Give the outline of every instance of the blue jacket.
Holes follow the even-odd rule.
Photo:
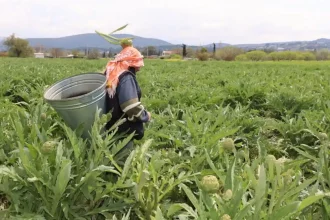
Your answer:
[[[143,123],[146,123],[149,119],[147,112],[141,104],[141,90],[136,79],[135,73],[132,71],[125,71],[119,78],[119,82],[114,97],[110,99],[109,95],[106,95],[106,113],[112,111],[112,116],[110,121],[106,125],[106,129],[108,130],[121,118],[127,118],[126,122],[119,126],[118,131],[119,133],[123,133],[130,134],[133,132],[135,132],[134,140],[135,139],[139,140],[143,138],[144,134],[144,127]]]

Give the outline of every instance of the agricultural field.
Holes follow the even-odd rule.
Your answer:
[[[138,74],[138,80],[142,89],[142,103],[152,114],[152,121],[146,125],[145,138],[135,142],[135,149],[125,161],[118,160],[115,153],[129,140],[119,141],[114,130],[108,137],[101,132],[109,114],[96,118],[90,141],[80,139],[78,131],[72,131],[43,99],[44,90],[57,81],[72,75],[88,72],[102,72],[107,60],[16,59],[4,58],[0,60],[0,116],[1,120],[0,147],[0,219],[7,219],[128,219],[143,219],[148,220],[175,219],[224,220],[295,219],[310,220],[330,218],[330,162],[329,158],[330,108],[330,62],[305,61],[279,62],[255,62],[185,61],[169,62],[165,60],[145,60],[145,66]]]

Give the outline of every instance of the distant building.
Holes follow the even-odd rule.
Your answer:
[[[74,57],[74,55],[73,54],[69,54],[65,56],[61,56],[58,58],[69,58],[73,59]]]
[[[173,54],[175,52],[171,51],[163,51],[161,55],[162,56],[169,56]]]
[[[44,58],[44,56],[45,58],[44,53],[34,53],[35,58]]]

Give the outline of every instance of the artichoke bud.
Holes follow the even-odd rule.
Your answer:
[[[237,154],[238,158],[243,159],[245,159],[245,154],[244,150],[240,150],[240,152],[239,150]]]
[[[232,138],[227,138],[222,141],[222,146],[226,151],[233,152],[235,148],[235,146],[234,142]]]
[[[222,216],[221,219],[222,220],[231,220],[231,217],[227,214],[226,214]]]
[[[41,117],[42,120],[46,120],[47,116],[46,113],[41,113],[40,117]]]
[[[204,190],[209,193],[215,193],[219,190],[220,186],[220,183],[216,176],[212,175],[207,175],[202,178],[202,185]]]
[[[282,174],[283,178],[285,184],[290,184],[292,182],[292,178],[293,178],[295,174],[294,170],[290,169],[288,170],[284,173]]]
[[[292,176],[290,174],[286,173],[283,175],[283,180],[285,185],[287,185],[291,183],[292,181]]]
[[[328,135],[325,133],[319,133],[319,135],[318,136],[321,141],[325,141],[328,140]]]
[[[232,197],[232,191],[233,190],[229,189],[228,190],[227,189],[223,195],[223,199],[226,201],[229,201]]]
[[[56,147],[58,144],[58,142],[54,141],[48,141],[44,143],[40,150],[41,150],[41,153],[45,155],[50,154],[54,151],[55,151]]]

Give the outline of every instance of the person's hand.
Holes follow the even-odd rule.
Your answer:
[[[149,112],[147,112],[149,119],[148,121],[150,122],[151,120],[151,113]]]

